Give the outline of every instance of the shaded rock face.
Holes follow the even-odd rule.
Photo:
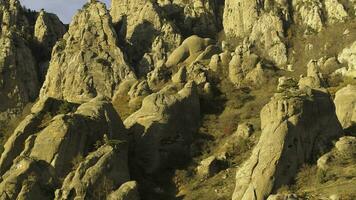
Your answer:
[[[63,177],[70,169],[73,159],[79,156],[84,156],[94,149],[94,144],[103,140],[104,136],[114,140],[126,140],[126,131],[121,120],[112,106],[107,100],[97,98],[90,101],[79,106],[75,104],[49,98],[48,99],[39,101],[32,110],[32,113],[23,120],[8,140],[4,146],[5,149],[0,160],[0,166],[1,174],[4,174],[13,164],[13,160],[20,156],[25,156],[37,160],[43,161],[52,167],[59,177]]]
[[[298,90],[293,91],[287,90],[281,93],[277,93],[267,105],[261,110],[261,122],[262,134],[258,143],[255,147],[251,156],[246,162],[238,171],[236,177],[236,184],[235,191],[233,195],[233,200],[249,199],[264,200],[273,192],[283,185],[286,185],[292,181],[298,169],[303,163],[316,160],[317,156],[326,151],[330,145],[331,141],[339,137],[343,133],[342,128],[336,117],[334,106],[329,94],[319,91],[307,89],[302,91]]]
[[[336,109],[336,113],[341,124],[344,129],[349,129],[354,130],[356,127],[355,128],[356,122],[356,86],[354,85],[348,85],[348,86],[341,89],[336,93],[334,102],[335,102]]]
[[[161,60],[165,60],[168,54],[174,50],[181,42],[182,38],[177,27],[167,20],[162,10],[156,2],[152,1],[137,0],[133,1],[123,0],[113,0],[110,13],[113,18],[113,21],[119,30],[119,34],[123,38],[125,45],[124,45],[131,60],[136,65],[136,70],[139,75],[144,75],[148,73],[150,67],[155,66]]]
[[[45,200],[51,198],[53,199],[53,195],[48,192],[52,190],[56,182],[53,171],[50,166],[46,163],[42,161],[38,161],[24,156],[21,156],[16,159],[13,166],[1,177],[0,190],[0,198],[5,200],[18,199],[34,199]]]
[[[40,100],[32,109],[32,113],[23,120],[8,140],[0,160],[1,179],[0,194],[3,199],[55,199],[71,199],[78,198],[82,199],[102,197],[115,190],[130,179],[127,158],[128,151],[127,132],[121,120],[111,104],[105,99],[99,97],[80,105],[50,98]],[[61,183],[60,178],[65,178],[62,186],[55,194],[55,189],[59,187]],[[74,166],[74,171],[70,172]],[[104,143],[106,144],[100,147]]]
[[[113,28],[110,16],[103,3],[93,2],[85,5],[83,9],[79,11],[70,25],[68,32],[64,35],[64,39],[58,42],[54,48],[48,72],[43,86],[41,90],[40,97],[53,97],[77,102],[86,101],[99,95],[102,95],[111,98],[118,87],[122,80],[135,77],[134,73],[126,63],[122,52],[117,45],[117,36]]]
[[[161,168],[172,166],[182,161],[182,157],[186,156],[189,151],[189,145],[192,139],[192,134],[199,128],[200,110],[199,99],[195,83],[189,82],[179,92],[175,86],[167,86],[157,93],[150,95],[143,100],[141,109],[130,116],[124,121],[125,126],[133,132],[135,139],[135,148],[133,154],[135,164],[147,173],[152,173]]]
[[[1,102],[0,109],[0,121],[5,121],[19,114],[27,103],[33,101],[37,98],[39,87],[35,61],[24,35],[28,35],[27,28],[28,30],[28,24],[27,20],[23,14],[22,8],[17,0],[13,0],[9,1],[0,1],[0,24],[1,29],[0,36],[0,44],[1,48],[0,55],[0,98]]]
[[[195,0],[191,1],[177,0],[172,1],[158,1],[159,4],[166,13],[168,18],[174,21],[181,31],[186,35],[191,35],[193,34],[198,35],[201,37],[214,37],[217,32],[219,31],[221,26],[220,21],[221,21],[220,10],[222,2],[214,0]]]
[[[66,26],[61,22],[57,16],[51,13],[47,13],[43,10],[41,10],[36,20],[34,30],[34,36],[36,43],[36,59],[38,63],[38,74],[40,82],[43,83],[48,69],[49,63],[51,56],[52,49],[58,40],[60,40],[66,32]]]
[[[56,15],[49,13],[47,13],[43,10],[41,10],[37,18],[35,25],[34,36],[39,43],[50,53],[52,48],[58,40],[65,34],[66,30],[66,28]]]
[[[94,152],[89,154],[79,165],[76,169],[68,174],[63,183],[62,188],[56,191],[55,199],[104,199],[111,191],[115,190],[130,179],[127,161],[127,144],[120,144],[104,145]]]

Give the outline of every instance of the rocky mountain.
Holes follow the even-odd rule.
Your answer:
[[[23,8],[18,0],[0,0],[0,200],[47,200],[85,200],[161,200],[181,199],[188,200],[305,200],[309,199],[352,200],[356,198],[356,114],[356,78],[355,74],[356,64],[356,1],[352,0],[166,0],[112,0],[110,9],[100,1],[90,0],[77,12],[69,25],[63,24],[57,16],[44,10],[34,11]]]

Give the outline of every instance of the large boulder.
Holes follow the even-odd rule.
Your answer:
[[[54,195],[54,188],[57,182],[57,178],[48,163],[23,156],[22,156],[14,161],[14,165],[1,177],[0,190],[0,198],[4,200],[19,199],[36,199],[40,200],[53,199]]]
[[[336,92],[335,98],[334,102],[335,102],[336,109],[336,113],[341,124],[344,129],[351,129],[355,128],[356,122],[356,85],[347,85],[349,86],[343,88]]]
[[[143,100],[141,109],[130,116],[124,121],[125,126],[133,132],[135,144],[134,148],[133,157],[135,164],[141,168],[147,173],[152,173],[161,168],[170,167],[174,167],[176,162],[181,162],[183,158],[189,154],[189,146],[192,140],[192,136],[197,130],[199,126],[200,112],[199,98],[195,83],[189,82],[180,90],[175,86],[169,85],[158,92],[150,95]]]
[[[125,79],[135,78],[133,71],[126,63],[122,52],[117,45],[118,41],[117,36],[114,30],[110,15],[106,9],[105,4],[99,2],[93,1],[88,3],[75,15],[67,33],[64,35],[64,39],[58,42],[53,50],[52,57],[46,78],[40,93],[40,97],[53,97],[67,100],[75,102],[81,102],[86,101],[98,95],[102,95],[111,98],[121,82]]]
[[[214,44],[212,39],[198,37],[200,36],[193,35],[184,40],[182,44],[172,52],[172,53],[168,58],[166,64],[167,68],[174,67],[179,64],[184,62],[188,64],[190,64],[194,61],[195,61],[197,57],[203,53],[209,46]]]
[[[37,103],[32,110],[32,114],[29,115],[23,120],[10,137],[4,146],[5,149],[0,160],[0,173],[3,174],[13,165],[15,159],[20,156],[25,156],[45,162],[52,167],[59,177],[65,176],[71,169],[73,160],[78,157],[83,157],[93,150],[96,144],[102,141],[106,137],[110,140],[126,140],[127,133],[120,118],[111,104],[105,99],[99,97],[79,106],[74,104],[63,101],[50,98],[43,100]]]
[[[107,197],[110,192],[115,190],[130,179],[127,158],[128,154],[127,150],[128,144],[121,141],[107,141],[109,144],[102,146],[94,152],[89,154],[78,166],[75,170],[68,174],[64,181],[61,189],[57,190],[55,199],[61,200],[62,199],[103,199]]]
[[[272,193],[276,192],[281,186],[286,185],[292,181],[299,168],[306,162],[316,161],[317,157],[328,150],[331,145],[333,140],[338,138],[343,132],[342,128],[335,114],[335,108],[330,95],[319,90],[312,90],[307,88],[303,90],[286,90],[276,94],[266,106],[261,110],[261,123],[262,133],[259,142],[255,147],[250,158],[237,170],[235,191],[232,200],[261,200],[265,199]]]

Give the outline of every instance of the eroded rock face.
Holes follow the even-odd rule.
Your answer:
[[[124,121],[125,126],[134,132],[135,141],[134,162],[147,173],[152,173],[160,168],[174,165],[182,156],[184,157],[188,151],[192,136],[199,126],[200,110],[199,100],[196,85],[191,82],[185,85],[183,89],[179,90],[174,86],[167,86],[157,93],[150,95],[143,100],[141,109],[130,116]]]
[[[251,199],[262,200],[267,198],[271,192],[275,192],[281,186],[289,183],[294,177],[299,167],[304,163],[312,160],[316,160],[317,156],[326,151],[331,144],[332,140],[337,138],[343,133],[342,128],[336,117],[334,106],[329,94],[319,91],[307,89],[305,90],[287,90],[281,93],[277,93],[265,107],[261,110],[261,122],[262,134],[258,143],[254,149],[252,155],[240,169],[239,167],[236,177],[236,184],[235,191],[233,195],[233,200],[249,200]]]
[[[347,64],[348,66],[347,68],[341,69],[338,71],[343,75],[352,77],[356,77],[356,42],[354,42],[351,46],[344,49],[342,51],[338,56],[338,61],[339,59],[340,63]]]
[[[52,192],[56,183],[56,178],[54,173],[50,166],[45,162],[32,159],[25,156],[21,156],[16,159],[13,166],[1,177],[0,190],[0,198],[5,200],[16,199],[35,199],[44,200],[53,198]]]
[[[127,156],[128,152],[127,151],[128,144],[119,142],[116,145],[114,140],[111,145],[105,145],[101,147],[94,152],[89,154],[79,165],[76,170],[68,174],[63,183],[62,188],[56,191],[55,199],[61,200],[62,199],[102,199],[107,197],[109,192],[115,190],[130,179],[128,167]]]
[[[284,66],[287,62],[287,50],[283,40],[285,32],[284,27],[284,23],[289,22],[290,19],[287,1],[282,1],[274,2],[274,7],[272,1],[253,1],[245,0],[233,1],[227,0],[225,2],[224,19],[223,21],[225,34],[229,38],[248,38],[252,43],[256,43],[262,49],[266,50],[265,55],[273,61],[279,66]]]
[[[50,52],[52,48],[59,39],[65,34],[66,30],[66,29],[64,25],[55,14],[47,13],[43,10],[41,10],[37,18],[35,26],[34,35],[34,36],[39,43],[44,46],[45,49]]]
[[[125,46],[130,57],[133,63],[137,65],[136,70],[140,75],[144,75],[152,70],[146,68],[154,68],[158,61],[166,59],[168,54],[174,50],[181,42],[182,38],[176,26],[167,20],[162,10],[157,3],[153,1],[137,0],[133,1],[123,0],[113,0],[110,13],[113,18],[113,21],[119,30],[120,35],[124,37],[126,45]]]
[[[99,95],[102,95],[111,98],[121,82],[125,79],[135,78],[133,71],[126,63],[122,52],[117,45],[117,36],[113,28],[110,16],[104,4],[99,2],[94,1],[85,5],[83,9],[78,12],[70,25],[68,32],[64,35],[64,39],[58,42],[54,48],[48,72],[40,94],[40,98],[49,97],[53,97],[77,102],[86,101]]]
[[[336,109],[336,113],[341,124],[344,129],[351,129],[355,128],[356,122],[356,86],[354,85],[348,85],[348,86],[341,89],[336,93],[334,102],[335,102]]]
[[[214,0],[200,0],[186,1],[182,0],[164,1],[160,0],[162,1],[158,1],[159,4],[166,13],[168,18],[174,19],[175,23],[180,29],[183,33],[190,35],[194,34],[203,37],[212,37],[219,31],[221,24],[220,25],[221,18],[219,11],[222,2]]]
[[[300,1],[293,1],[293,7],[296,12],[295,13],[294,19],[296,23],[306,28],[314,31],[319,32],[321,31],[324,25],[323,12],[322,8],[323,6],[321,1],[319,0],[313,1],[315,0],[302,0]]]
[[[9,1],[0,1],[0,24],[1,29],[0,36],[0,99],[1,103],[0,108],[0,121],[5,121],[16,116],[22,112],[22,110],[27,103],[33,101],[37,98],[39,87],[35,60],[24,36],[28,36],[28,25],[27,20],[23,14],[19,1],[15,0]]]
[[[0,160],[0,166],[1,174],[4,174],[13,164],[13,160],[20,156],[24,156],[45,162],[52,167],[58,176],[64,176],[71,168],[73,159],[79,156],[85,156],[94,149],[94,145],[99,141],[103,141],[104,135],[110,139],[121,140],[126,140],[126,130],[123,125],[121,120],[111,104],[106,99],[96,98],[80,106],[59,100],[48,98],[37,103],[34,107],[31,114],[23,120],[5,144],[3,153]]]

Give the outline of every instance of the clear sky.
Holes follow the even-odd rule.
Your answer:
[[[24,6],[33,10],[39,10],[43,8],[48,12],[54,13],[65,23],[69,23],[76,12],[79,9],[89,0],[20,0],[21,4]],[[109,5],[111,1],[112,0],[101,0],[101,1],[106,3],[109,9]]]

